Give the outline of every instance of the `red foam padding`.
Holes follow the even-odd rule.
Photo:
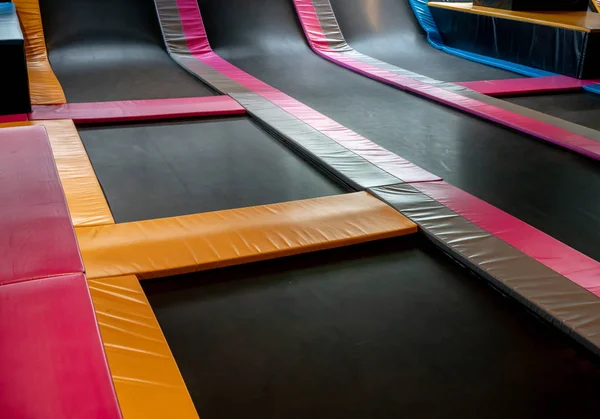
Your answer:
[[[0,129],[0,256],[0,285],[42,277],[83,272],[83,267],[74,231],[48,139],[45,129],[39,126]]]
[[[28,120],[28,115],[26,114],[12,114],[10,115],[0,115],[0,123],[19,122]]]
[[[246,114],[245,109],[237,102],[228,96],[213,96],[211,97],[177,98],[173,99],[143,100],[109,102],[77,103],[48,106],[34,106],[30,119],[35,120],[70,119],[79,124],[152,120],[171,119],[189,117],[206,117]]]
[[[420,183],[411,185],[419,190],[485,230],[505,241],[529,256],[596,295],[600,297],[600,263],[512,216],[473,196],[445,182],[438,182]]]
[[[121,417],[85,277],[81,273],[18,283],[0,287],[0,418],[91,418],[116,419]]]
[[[598,80],[581,80],[565,76],[548,76],[548,77],[493,80],[462,82],[454,83],[463,86],[480,93],[492,96],[500,96],[541,93],[547,92],[560,91],[576,90],[588,85],[598,83]]]

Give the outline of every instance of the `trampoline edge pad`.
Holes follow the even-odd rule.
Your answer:
[[[532,311],[575,339],[592,352],[600,355],[600,298],[571,279],[557,272],[543,262],[535,259],[505,240],[482,227],[480,220],[476,223],[449,208],[445,203],[438,202],[439,197],[432,198],[428,193],[420,190],[423,185],[400,185],[374,188],[369,191],[395,208],[410,219],[418,224],[420,229],[437,245],[448,254],[477,273],[498,288],[518,301]],[[481,208],[475,208],[473,214],[485,218]]]
[[[22,27],[25,43],[26,57],[29,76],[29,80],[31,99],[32,105],[44,105],[63,104],[67,102],[61,86],[50,65],[47,52],[41,16],[40,8],[38,0],[14,0]]]
[[[124,418],[162,419],[175,416],[179,419],[198,419],[198,415],[185,384],[158,322],[136,276],[127,276],[89,280],[88,283],[117,397]]]
[[[418,226],[387,205],[364,191],[350,194],[184,216],[120,224],[80,228],[75,228],[87,273],[89,279],[136,274],[141,279],[169,276],[293,255],[415,233]]]

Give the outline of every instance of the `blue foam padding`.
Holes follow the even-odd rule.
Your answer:
[[[420,25],[426,31],[428,42],[435,48],[459,57],[510,71],[530,77],[536,77],[555,76],[556,74],[494,58],[477,54],[454,48],[444,45],[443,41],[429,9],[427,0],[409,0],[409,3]]]
[[[11,12],[16,9],[15,8],[14,4],[11,2],[3,2],[1,3],[0,4],[0,12]]]
[[[9,44],[17,42],[23,42],[23,37],[15,6],[12,2],[8,3],[2,2],[0,5],[0,41],[4,44]]]
[[[586,90],[586,91],[597,94],[600,94],[600,84],[593,84],[595,85],[590,85],[582,87]]]

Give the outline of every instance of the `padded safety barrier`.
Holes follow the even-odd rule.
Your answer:
[[[0,346],[0,418],[90,418],[119,419],[121,415],[112,384],[84,274],[79,273],[59,276],[0,286],[0,335],[2,339]],[[53,242],[48,240],[47,245],[52,248]]]
[[[25,43],[26,54],[29,79],[31,102],[32,105],[40,105],[63,104],[67,102],[63,90],[50,65],[47,52],[40,11],[39,0],[14,0],[22,27]]]
[[[167,418],[188,419],[198,419],[197,413],[177,365],[138,279],[132,275],[128,276],[101,279],[88,281],[93,303],[118,400],[125,419],[163,419]]]
[[[592,351],[600,355],[600,265],[596,262],[525,224],[481,201],[442,182],[435,183],[388,186],[369,190],[376,196],[393,206],[417,224],[437,245],[511,296],[573,337]],[[563,272],[566,276],[561,275],[557,270]]]
[[[159,18],[168,51],[176,62],[216,90],[231,96],[245,107],[251,115],[298,152],[328,170],[331,175],[357,189],[394,183],[439,180],[439,178],[383,148],[235,67],[213,52],[208,42],[196,0],[155,0]]]
[[[338,25],[329,0],[294,0],[304,31],[313,50],[326,59],[376,80],[458,109],[474,115],[525,133],[574,151],[592,158],[600,160],[600,132],[507,102],[493,98],[458,85],[439,81],[408,71],[357,52],[347,44]]]
[[[576,90],[580,89],[586,86],[598,83],[598,80],[582,80],[565,76],[545,76],[547,77],[513,79],[460,82],[454,83],[469,89],[486,95],[499,96],[517,95]]]
[[[0,266],[0,285],[8,284],[62,274],[83,272],[83,267],[69,214],[47,135],[43,127],[17,127],[13,128],[0,129],[0,254],[2,256]]]
[[[27,126],[33,126],[44,127],[47,131],[60,178],[67,202],[72,221],[74,226],[87,226],[113,224],[114,220],[107,202],[76,128],[72,121],[68,120],[25,122],[5,124],[0,124],[0,134],[4,127]]]
[[[501,239],[520,251],[562,275],[592,293],[600,297],[600,263],[567,246],[527,224],[463,191],[444,182],[433,182],[426,185],[412,185],[419,191],[429,196],[458,214]]]
[[[483,7],[475,7],[470,3],[429,2],[428,6],[445,44],[461,48],[479,54],[572,77],[587,79],[600,78],[600,60],[595,53],[600,42],[600,15],[590,12],[580,12],[542,13],[514,11]]]
[[[177,217],[105,226],[80,228],[76,230],[87,274],[89,279],[137,274],[140,279],[161,277],[293,255],[415,233],[418,227],[393,209],[365,192],[350,194]]]
[[[30,120],[37,120],[71,119],[75,123],[79,124],[92,123],[100,123],[171,119],[189,117],[209,117],[246,114],[246,110],[238,103],[229,96],[211,96],[205,97],[126,101],[114,102],[79,103],[51,106],[34,106]]]

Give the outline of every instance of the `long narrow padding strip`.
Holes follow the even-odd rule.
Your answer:
[[[0,133],[2,128],[22,126],[40,126],[46,129],[64,193],[66,198],[72,222],[75,227],[114,224],[114,220],[108,204],[85,149],[74,124],[71,120],[57,120],[53,121],[35,121],[0,124]]]
[[[525,223],[473,196],[443,181],[424,184],[412,184],[414,188],[435,200],[461,216],[506,242],[515,248],[577,284],[588,291],[600,297],[600,264],[591,258],[583,254]]]
[[[582,80],[566,76],[559,75],[555,76],[550,76],[534,78],[525,78],[460,82],[454,83],[482,94],[499,97],[498,96],[518,95],[579,90],[585,86],[594,84],[599,82],[596,80]]]
[[[369,191],[398,210],[420,226],[422,231],[444,250],[533,311],[570,335],[596,354],[600,354],[600,299],[595,295],[561,274],[556,272],[495,235],[458,214],[433,198],[440,198],[439,193],[428,190],[428,195],[415,188],[419,185],[399,185],[375,188]],[[461,203],[463,193],[453,197],[451,192],[446,201],[462,211],[473,202]],[[598,282],[598,273],[590,271],[586,272]],[[479,208],[473,208],[472,217],[480,216]],[[565,246],[558,243],[557,250],[564,251]],[[492,213],[498,214],[499,210],[489,207]],[[518,226],[508,233],[519,232]],[[553,256],[560,260],[561,252]],[[567,251],[564,258],[568,258],[571,254]],[[582,258],[576,255],[578,262]],[[487,205],[482,202],[476,205]],[[499,216],[506,218],[506,214]]]
[[[307,152],[326,162],[328,166],[350,178],[355,178],[354,183],[363,189],[367,184],[355,172],[365,172],[376,168],[384,171],[392,176],[380,176],[378,181],[372,173],[368,178],[368,183],[376,181],[388,183],[392,178],[408,182],[429,181],[441,179],[383,148],[235,67],[214,53],[208,42],[197,2],[193,0],[155,0],[160,23],[168,50],[175,61],[215,89],[231,96],[243,105],[253,116],[257,116],[269,126],[282,125],[287,126],[286,133],[294,141],[300,134],[313,139],[319,139],[318,143],[306,148]],[[272,109],[265,110],[265,100],[275,105]],[[336,149],[334,145],[342,146]],[[328,138],[332,144],[328,145]]]
[[[49,63],[42,23],[40,8],[38,0],[13,0],[17,10],[22,27],[25,43],[31,99],[32,105],[46,105],[63,104],[67,102],[62,88]]]
[[[187,419],[198,419],[197,413],[177,365],[150,305],[136,276],[123,276],[125,277],[102,278],[95,280],[87,280],[100,330],[103,343],[121,410],[125,419],[164,419],[168,418]]]
[[[348,46],[340,30],[328,0],[294,0],[304,30],[312,49],[326,59],[376,80],[444,104],[547,141],[589,157],[600,160],[600,132],[547,115],[529,110],[513,104],[506,105],[501,101],[454,84],[437,81],[388,64],[359,53]]]
[[[108,123],[132,121],[159,120],[196,117],[211,117],[246,114],[246,110],[237,102],[228,96],[210,96],[204,97],[126,101],[83,103],[48,106],[34,106],[30,116],[30,120],[42,120],[71,119],[75,124],[98,123]]]
[[[389,206],[364,192],[343,195],[177,217],[95,227],[77,228],[76,232],[88,278],[92,279],[136,274],[141,279],[161,277],[258,261],[344,246],[416,233],[417,226]]]

